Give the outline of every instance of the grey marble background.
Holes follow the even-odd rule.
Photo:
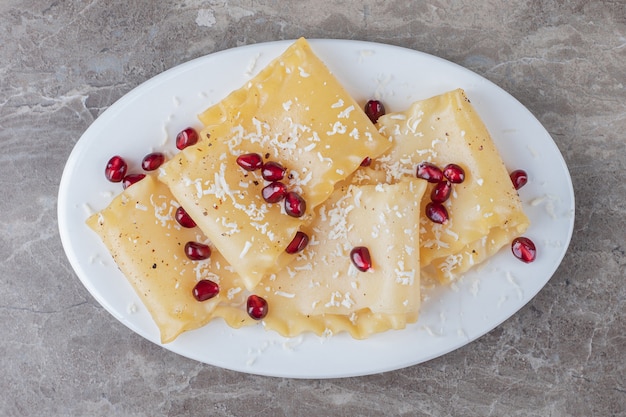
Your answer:
[[[626,416],[626,243],[626,1],[548,0],[310,1],[243,1],[193,0],[157,1],[1,0],[0,5],[0,175],[0,355],[0,415],[169,416],[196,415],[231,416]],[[79,137],[106,108],[131,89],[156,74],[198,56],[235,46],[297,37],[369,40],[408,47],[454,61],[497,83],[526,105],[550,132],[569,165],[578,202],[574,236],[564,262],[546,287],[521,311],[487,335],[461,349],[421,365],[379,375],[337,380],[296,380],[250,376],[205,365],[180,357],[135,335],[104,310],[83,287],[70,266],[60,244],[56,218],[56,195],[65,161]]]

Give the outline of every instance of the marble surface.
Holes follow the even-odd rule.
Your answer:
[[[178,0],[169,2],[102,0],[83,1],[3,0],[0,4],[0,158],[0,185],[4,197],[0,202],[0,393],[0,415],[180,416],[185,415],[349,416],[360,415],[436,416],[626,416],[626,254],[626,1],[561,1],[447,0],[411,1],[258,1]],[[58,184],[66,160],[79,137],[106,108],[137,85],[162,71],[199,56],[236,46],[301,36],[377,41],[431,53],[464,66],[500,85],[530,109],[552,135],[570,168],[577,200],[574,236],[563,263],[544,289],[515,316],[473,343],[444,356],[413,367],[377,375],[338,380],[298,380],[253,376],[216,368],[178,356],[134,334],[103,309],[84,288],[67,261],[59,237],[56,213]]]

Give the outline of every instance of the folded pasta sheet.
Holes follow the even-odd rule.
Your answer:
[[[515,237],[524,232],[529,224],[518,195],[513,186],[506,168],[486,128],[463,91],[458,89],[453,91],[415,103],[407,111],[388,114],[378,119],[379,131],[393,140],[393,147],[373,163],[373,168],[385,171],[387,182],[394,182],[406,176],[415,176],[416,165],[424,161],[432,162],[442,168],[451,162],[465,169],[466,177],[462,184],[453,184],[452,196],[445,204],[449,214],[449,221],[445,224],[436,224],[421,216],[421,246],[420,255],[423,274],[448,283],[473,266],[487,259]],[[426,197],[422,202],[422,213],[428,201]]]
[[[219,253],[213,251],[210,258],[202,261],[193,261],[187,258],[184,252],[184,245],[190,241],[207,243],[207,239],[198,228],[189,229],[181,227],[173,217],[178,205],[166,186],[149,175],[116,197],[108,207],[88,218],[87,223],[100,237],[148,310],[159,329],[162,343],[170,342],[183,332],[203,326],[216,316],[222,317],[234,328],[254,321],[245,313],[245,298],[241,280]],[[200,303],[195,299],[192,292],[197,282],[202,279],[210,279],[220,286],[220,294],[209,300]]]
[[[176,197],[220,251],[242,277],[248,289],[254,288],[265,274],[275,272],[289,260],[284,260],[284,251],[300,227],[308,222],[313,209],[330,196],[335,185],[356,170],[365,157],[376,157],[391,146],[389,140],[381,135],[356,103],[313,52],[305,39],[299,39],[245,85],[199,116],[206,127],[200,134],[201,140],[197,145],[185,149],[162,167],[159,179],[167,184]],[[237,165],[237,157],[252,153],[262,156],[264,162],[273,161],[281,164],[287,170],[283,182],[289,191],[299,193],[306,205],[306,215],[297,218],[286,215],[282,204],[267,204],[261,196],[262,188],[269,183],[262,178],[260,171],[246,171]]]
[[[263,280],[255,291],[268,301],[269,312],[265,320],[266,328],[275,330],[286,336],[293,336],[306,331],[312,331],[320,335],[348,331],[356,338],[364,338],[376,332],[402,328],[407,324],[417,320],[420,304],[419,224],[420,201],[426,186],[426,181],[415,179],[404,179],[395,184],[361,185],[343,185],[337,188],[330,198],[316,210],[313,222],[304,228],[311,239],[309,245],[287,267]],[[360,272],[351,262],[350,251],[356,247],[366,247],[372,259],[372,270]]]

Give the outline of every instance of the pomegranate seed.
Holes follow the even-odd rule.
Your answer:
[[[260,154],[254,153],[249,153],[238,156],[236,161],[238,165],[247,171],[253,171],[259,169],[263,166],[262,158]]]
[[[463,169],[459,165],[453,164],[448,164],[443,170],[443,175],[452,183],[462,183],[465,178],[465,173]]]
[[[429,202],[426,206],[425,211],[428,218],[432,221],[439,224],[445,224],[448,220],[449,216],[447,211],[445,207],[441,203],[433,202]]]
[[[308,235],[303,232],[299,231],[295,235],[294,239],[290,242],[285,251],[290,254],[294,254],[299,252],[303,250],[307,245],[309,241]]]
[[[449,197],[451,193],[452,185],[448,180],[441,181],[432,189],[430,197],[432,202],[438,203],[442,203],[446,201]]]
[[[276,181],[266,186],[262,189],[262,195],[265,201],[269,203],[276,203],[280,201],[285,197],[287,193],[287,189],[286,185],[280,182]]]
[[[218,284],[210,280],[200,280],[195,286],[192,291],[194,298],[198,301],[205,301],[214,297],[218,295],[219,291],[219,287]]]
[[[285,210],[287,214],[293,217],[300,217],[304,215],[306,210],[306,203],[304,199],[297,193],[292,191],[293,192],[288,192],[285,196]]]
[[[182,206],[178,207],[175,214],[175,218],[178,223],[182,226],[186,228],[192,228],[196,226],[195,222],[183,208]]]
[[[184,250],[187,257],[192,260],[201,260],[208,259],[211,254],[211,250],[209,246],[198,242],[191,241],[186,243]]]
[[[370,254],[368,248],[363,246],[358,246],[360,247],[355,247],[351,250],[350,255],[351,260],[355,267],[360,271],[364,272],[370,269],[372,265]]]
[[[129,174],[124,177],[122,185],[125,190],[127,188],[139,181],[143,179],[147,175],[143,174]]]
[[[429,162],[423,162],[417,165],[416,173],[416,177],[420,178],[432,183],[436,183],[440,182],[443,178],[443,174],[440,168],[434,164]]]
[[[247,311],[250,317],[256,320],[261,320],[267,315],[268,311],[268,306],[267,301],[263,298],[259,296],[255,295],[250,295],[247,300]]]
[[[127,164],[122,157],[115,155],[107,162],[105,170],[105,176],[109,181],[114,182],[121,182],[124,178],[126,174],[128,168]]]
[[[527,173],[523,170],[519,169],[512,172],[511,171],[510,177],[514,186],[516,190],[518,190],[524,186],[527,183],[528,179]]]
[[[518,237],[513,240],[511,248],[513,253],[515,257],[526,263],[529,263],[535,260],[536,256],[536,248],[534,243],[529,238],[523,237]]]
[[[261,171],[263,178],[268,181],[278,181],[283,179],[286,171],[284,167],[280,163],[271,161],[263,164]]]
[[[142,168],[146,171],[151,171],[155,170],[161,166],[165,160],[165,155],[159,152],[155,152],[147,155],[143,158],[142,163]]]
[[[195,129],[188,127],[177,134],[176,139],[176,147],[180,150],[182,150],[189,146],[195,145],[198,140],[198,135]]]
[[[383,116],[385,113],[385,108],[381,101],[375,100],[369,100],[364,107],[364,111],[371,121],[375,124],[380,116]]]
[[[365,157],[359,166],[366,167],[370,166],[372,162],[372,158],[368,157]]]

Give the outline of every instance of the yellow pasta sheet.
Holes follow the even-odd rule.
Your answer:
[[[305,39],[300,39],[246,84],[200,115],[200,119],[206,126],[197,145],[185,149],[162,167],[159,179],[167,184],[172,192],[224,256],[242,277],[248,289],[254,288],[264,275],[275,272],[291,259],[284,258],[284,250],[300,227],[310,221],[312,210],[330,196],[336,183],[344,179],[357,169],[365,156],[376,157],[391,146],[389,140],[381,135],[356,103],[313,52]],[[289,190],[299,193],[306,202],[307,212],[303,217],[295,218],[285,215],[282,203],[266,204],[261,197],[261,190],[266,184],[258,171],[246,172],[236,164],[237,156],[257,152],[266,161],[276,161],[288,170],[284,181]]]
[[[417,102],[404,112],[390,113],[378,119],[379,132],[393,140],[393,147],[382,156],[374,161],[373,168],[385,171],[387,182],[394,182],[406,176],[415,176],[416,165],[424,161],[432,162],[442,168],[450,163],[458,164],[465,170],[466,178],[462,184],[453,184],[452,197],[444,204],[449,213],[449,221],[444,225],[434,223],[422,215],[420,231],[422,274],[446,282],[453,280],[473,266],[490,257],[511,240],[525,231],[529,224],[518,195],[512,184],[507,170],[487,130],[463,90],[458,89],[447,93]],[[422,214],[429,198],[425,197],[422,201]],[[428,185],[427,196],[434,185]]]
[[[178,204],[166,186],[148,175],[116,197],[107,208],[89,218],[87,223],[101,238],[119,267],[133,287],[159,328],[162,342],[167,344],[184,331],[201,327],[217,316],[222,317],[234,328],[253,322],[245,312],[245,297],[242,281],[218,252],[214,251],[209,259],[201,261],[188,260],[184,252],[184,246],[188,241],[207,242],[206,236],[197,228],[189,229],[181,227],[173,217]],[[193,288],[200,279],[210,279],[220,285],[220,294],[209,300],[200,303],[192,295]]]
[[[269,302],[269,313],[265,320],[266,328],[275,330],[286,336],[293,336],[308,330],[324,336],[346,330],[359,339],[385,330],[403,328],[406,324],[417,320],[420,304],[419,215],[421,197],[426,187],[426,181],[415,179],[404,179],[395,184],[359,185],[343,183],[324,204],[317,208],[313,222],[303,229],[311,238],[309,245],[285,268],[263,280],[255,291]],[[373,265],[371,270],[362,273],[351,263],[350,252],[356,246],[368,247]]]

